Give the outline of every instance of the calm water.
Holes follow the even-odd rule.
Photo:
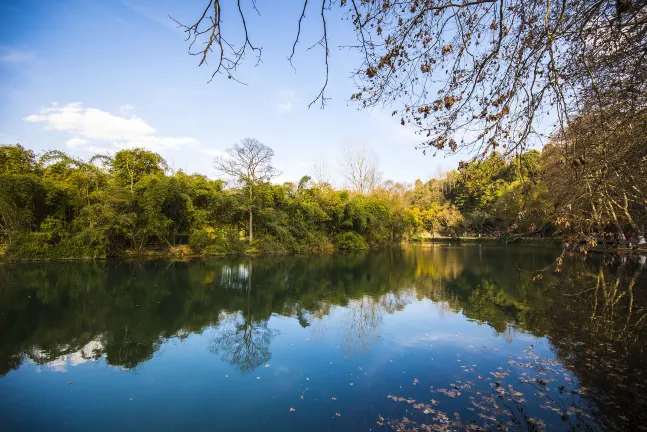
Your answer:
[[[376,252],[319,256],[175,262],[8,264],[0,266],[0,430],[266,430],[270,431],[497,430],[645,429],[647,422],[647,269],[644,262],[567,256],[558,273],[547,271],[540,280],[518,269],[535,270],[551,264],[561,251],[542,247],[449,246],[435,245]]]

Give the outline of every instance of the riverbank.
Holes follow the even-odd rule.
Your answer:
[[[636,255],[647,255],[647,245],[642,245],[638,247],[627,248],[627,247],[617,247],[602,246],[598,245],[586,251],[590,253],[605,254]]]
[[[270,249],[256,245],[248,246],[238,251],[220,252],[193,249],[188,245],[180,245],[145,249],[137,251],[133,250],[125,250],[113,255],[85,256],[19,257],[7,255],[7,248],[0,246],[0,262],[26,262],[87,261],[113,259],[167,259],[175,261],[186,261],[197,258],[246,256],[251,257],[278,255],[310,255],[323,254],[353,250],[375,250],[395,246],[396,244],[379,248],[337,248],[329,244],[327,247],[293,250],[285,248],[276,248]],[[519,238],[513,243],[505,243],[502,238],[494,237],[453,237],[438,236],[425,238],[417,237],[400,244],[441,244],[446,243],[458,245],[497,244],[551,246],[560,246],[564,241],[558,237],[535,238]],[[588,253],[626,255],[647,255],[647,245],[636,248],[612,247],[599,245],[585,251]]]
[[[557,246],[562,245],[564,240],[558,237],[554,237],[536,238],[532,237],[528,238],[519,238],[512,242],[506,242],[506,238],[498,237],[449,237],[435,236],[437,237],[417,238],[411,242],[421,244],[430,243],[481,244],[501,244],[534,245],[553,245]],[[636,255],[647,256],[647,244],[636,246],[630,248],[623,244],[619,247],[609,244],[600,244],[586,250],[586,253],[605,254]]]
[[[502,237],[476,237],[472,236],[458,237],[437,236],[433,237],[421,237],[413,238],[410,242],[417,243],[478,243],[501,244],[552,244],[559,245],[564,241],[557,237],[551,237],[537,238],[533,237],[525,238],[519,238],[514,241],[506,241],[506,239]]]
[[[327,248],[317,248],[296,250],[260,248],[256,246],[249,246],[240,251],[222,252],[215,252],[211,250],[196,250],[187,245],[179,245],[175,246],[153,248],[138,250],[125,250],[115,254],[109,255],[81,256],[50,256],[46,257],[30,256],[12,256],[7,253],[7,248],[0,248],[0,262],[54,262],[77,261],[98,261],[112,259],[167,259],[175,261],[186,261],[197,258],[220,257],[252,257],[278,255],[311,255],[345,251],[350,250],[331,247]],[[354,250],[367,250],[371,248],[355,248]]]

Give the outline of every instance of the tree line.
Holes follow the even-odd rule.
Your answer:
[[[119,150],[113,156],[97,155],[85,161],[55,150],[38,155],[20,145],[0,145],[0,238],[8,257],[20,259],[84,258],[147,254],[152,252],[203,255],[305,252],[378,248],[425,236],[494,236],[510,241],[529,236],[562,236],[575,246],[607,232],[631,232],[640,237],[647,218],[646,206],[640,202],[641,184],[629,181],[642,173],[643,168],[622,169],[633,156],[617,154],[613,175],[599,179],[605,171],[592,152],[587,153],[579,166],[565,166],[559,149],[566,145],[556,140],[541,151],[531,150],[509,159],[497,151],[480,160],[459,163],[458,168],[412,185],[381,180],[377,162],[364,147],[350,147],[345,150],[343,169],[348,187],[339,189],[330,185],[321,166],[313,166],[313,177],[305,175],[297,182],[273,183],[278,171],[272,164],[273,150],[255,139],[245,139],[214,160],[214,168],[229,179],[229,183],[202,175],[171,171],[161,155],[141,148]],[[638,145],[626,138],[627,153],[638,151]]]
[[[256,140],[246,139],[228,150],[228,156],[214,160],[214,167],[233,181],[228,185],[225,181],[209,179],[204,175],[170,171],[164,159],[159,154],[139,148],[122,150],[111,156],[96,156],[84,161],[59,151],[49,151],[39,156],[19,145],[0,145],[0,234],[8,256],[21,259],[99,257],[146,253],[151,250],[172,250],[181,244],[187,252],[206,255],[321,251],[339,249],[365,249],[397,243],[410,234],[411,218],[402,193],[377,187],[370,193],[357,193],[346,190],[337,190],[324,183],[315,183],[306,175],[297,183],[276,184],[269,181],[278,173],[272,165],[273,150]]]

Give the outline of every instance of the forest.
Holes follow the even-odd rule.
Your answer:
[[[507,158],[496,152],[426,181],[418,180],[413,185],[379,180],[379,169],[361,151],[346,153],[344,171],[347,182],[345,188],[333,188],[315,167],[312,176],[305,175],[296,183],[272,183],[278,171],[272,165],[273,150],[256,140],[244,139],[214,161],[215,170],[231,179],[227,182],[171,169],[159,154],[139,148],[121,150],[112,155],[98,155],[84,161],[54,149],[39,155],[20,145],[0,145],[0,238],[6,259],[55,259],[150,255],[201,255],[299,253],[378,248],[427,237],[493,237],[510,242],[529,237],[559,237],[577,247],[604,232],[629,232],[640,237],[647,216],[637,186],[632,190],[620,175],[615,183],[601,182],[607,189],[587,189],[582,181],[599,171],[590,152],[585,163],[565,166],[558,143]],[[635,167],[634,175],[644,168]]]

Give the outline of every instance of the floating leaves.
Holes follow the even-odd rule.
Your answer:
[[[453,398],[457,397],[461,395],[461,392],[456,389],[447,390],[445,389],[440,389],[437,391],[446,395],[451,398]]]
[[[450,416],[438,409],[449,400],[418,401],[414,399],[396,395],[388,395],[387,398],[395,402],[409,404],[410,408],[406,409],[407,417],[380,420],[376,422],[378,426],[386,426],[403,431],[490,430],[516,430],[519,426],[519,412],[523,415],[524,421],[529,430],[546,430],[546,424],[570,423],[576,429],[595,429],[595,423],[590,413],[590,408],[577,405],[583,403],[579,396],[586,393],[587,389],[576,384],[565,367],[555,359],[541,358],[535,354],[531,345],[529,350],[524,350],[524,355],[509,359],[510,370],[500,367],[484,376],[478,375],[475,381],[455,381],[445,388],[428,387],[432,393],[441,393],[451,399],[462,396],[470,399],[464,406],[465,411],[455,412]],[[525,397],[528,392],[518,386],[530,386],[530,396],[533,406],[543,409],[546,414],[539,418],[531,416],[524,406],[530,402]],[[414,385],[420,381],[416,377]]]

